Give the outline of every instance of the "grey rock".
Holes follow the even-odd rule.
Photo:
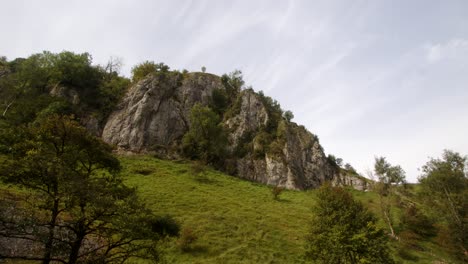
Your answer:
[[[180,74],[159,74],[145,78],[130,89],[116,111],[111,114],[104,128],[102,135],[103,140],[116,146],[123,151],[146,152],[157,152],[175,155],[178,143],[190,126],[188,118],[190,110],[195,103],[208,104],[214,89],[223,87],[219,77],[210,74],[190,73],[185,78]]]
[[[301,126],[283,119],[279,122],[276,135],[271,144],[266,148],[262,142],[261,137],[270,119],[267,108],[263,103],[261,96],[249,89],[241,92],[229,117],[225,117],[223,124],[228,134],[230,150],[234,151],[242,144],[247,144],[250,148],[244,157],[234,160],[234,166],[238,177],[256,182],[300,190],[316,188],[326,182],[331,182],[335,185],[344,185],[361,186],[356,179],[347,178],[340,174],[338,168],[330,164],[317,137]],[[177,156],[181,139],[190,126],[189,115],[191,108],[197,103],[208,105],[214,89],[224,89],[220,78],[211,74],[199,73],[190,73],[184,77],[180,74],[155,75],[147,77],[133,86],[128,92],[116,111],[109,117],[102,134],[103,141],[116,145],[121,151],[129,152],[155,152],[167,157]],[[250,142],[245,142],[247,138]]]

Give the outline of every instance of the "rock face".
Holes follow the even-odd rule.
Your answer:
[[[332,185],[337,186],[349,186],[357,190],[364,191],[368,190],[369,186],[368,185],[369,180],[364,179],[362,176],[357,175],[350,173],[340,173],[332,180]]]
[[[283,120],[278,124],[279,138],[270,144],[269,148],[275,148],[275,150],[265,153],[264,157],[259,157],[253,153],[237,161],[238,176],[242,178],[262,183],[284,187],[291,189],[304,189],[315,188],[327,181],[331,181],[336,173],[336,169],[329,163],[316,137],[306,130],[303,126],[299,126],[294,123]],[[268,119],[267,111],[257,94],[252,91],[247,90],[241,94],[242,102],[239,114],[231,118],[226,121],[227,126],[233,131],[230,134],[230,139],[233,146],[237,146],[240,140],[248,134],[255,134],[260,135],[262,129],[267,125]],[[254,150],[258,148],[256,145],[258,136],[253,139]]]
[[[242,146],[247,146],[245,153],[235,158],[234,163],[235,170],[238,177],[261,183],[285,187],[289,189],[305,189],[316,188],[328,180],[336,185],[345,185],[350,183],[326,157],[317,137],[301,126],[282,118],[274,127],[274,137],[267,133],[272,118],[262,96],[249,89],[241,92],[238,96],[229,117],[225,116],[223,124],[228,134],[229,150],[233,153]],[[115,145],[122,150],[136,152],[150,152],[162,154],[166,157],[173,157],[179,152],[180,140],[190,127],[189,114],[192,107],[197,103],[209,105],[214,89],[225,89],[219,77],[210,74],[198,73],[190,73],[184,77],[180,74],[159,74],[145,78],[130,89],[116,111],[109,117],[102,134],[104,141]],[[359,183],[356,179],[351,185]]]
[[[190,110],[195,103],[208,104],[213,90],[223,88],[219,77],[208,74],[192,73],[184,78],[180,75],[159,74],[142,80],[129,90],[119,107],[109,118],[104,128],[102,136],[103,140],[117,146],[121,149],[137,152],[148,151],[153,151],[165,154],[172,154],[176,153],[177,144],[189,127],[189,122],[188,118]]]

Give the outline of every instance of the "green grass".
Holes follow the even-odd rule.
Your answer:
[[[192,229],[198,237],[191,250],[184,252],[178,248],[176,239],[166,241],[164,249],[165,257],[168,263],[303,263],[302,256],[304,252],[305,240],[315,198],[315,191],[302,192],[285,190],[280,196],[280,200],[274,200],[269,187],[246,181],[210,169],[199,175],[193,175],[192,170],[193,164],[189,162],[164,161],[148,156],[128,156],[121,158],[126,183],[137,188],[145,203],[157,214],[163,215],[168,214],[173,216],[182,224],[183,228]],[[417,245],[418,249],[401,247],[401,242],[392,242],[393,252],[399,263],[457,263],[450,260],[450,256],[430,241],[420,241]],[[379,203],[377,194],[369,192],[352,191],[353,195],[380,218]],[[380,226],[385,227],[384,223],[380,220]],[[399,215],[399,211],[395,210],[394,214]]]
[[[121,158],[127,184],[137,187],[146,204],[158,214],[168,214],[173,216],[186,228],[193,229],[198,237],[193,250],[189,252],[183,253],[172,243],[166,253],[169,263],[300,263],[307,231],[307,223],[310,216],[314,192],[283,191],[279,200],[274,200],[271,191],[268,187],[238,179],[209,169],[202,175],[192,175],[190,164],[169,162],[147,157],[132,157]],[[153,173],[145,175],[138,173],[143,168],[153,170]]]
[[[167,263],[304,263],[302,257],[305,250],[306,236],[309,229],[309,220],[313,213],[312,208],[315,202],[315,191],[283,191],[278,200],[274,200],[270,187],[239,179],[208,168],[202,173],[194,175],[194,163],[186,161],[166,161],[147,156],[121,156],[122,173],[127,184],[136,187],[147,206],[159,215],[173,215],[184,229],[191,229],[198,238],[189,250],[183,251],[179,248],[177,239],[169,239],[161,244],[161,248]],[[451,256],[435,243],[435,239],[427,239],[408,246],[402,241],[393,241],[391,245],[393,254],[398,263],[456,263]],[[379,224],[382,228],[386,227],[380,216],[379,198],[376,193],[351,190],[355,198],[360,201],[379,218]],[[22,195],[29,193],[25,190],[6,185],[0,185],[0,197],[11,194]],[[393,215],[396,220],[402,212],[394,206]],[[394,225],[398,231],[398,220]],[[27,263],[19,261],[6,263]],[[147,263],[141,260],[136,263]]]

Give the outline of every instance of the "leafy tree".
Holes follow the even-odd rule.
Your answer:
[[[133,67],[131,71],[132,73],[132,82],[136,82],[144,78],[149,74],[157,72],[168,72],[170,68],[166,65],[163,63],[156,63],[153,61],[146,61],[144,62],[139,64]]]
[[[468,257],[468,175],[466,170],[467,160],[467,156],[461,156],[459,153],[448,150],[444,150],[442,158],[431,158],[422,168],[423,173],[419,180],[421,187],[420,195],[436,217],[444,221],[447,226],[453,247],[459,255],[464,256],[465,261]]]
[[[212,95],[210,99],[210,108],[212,108],[218,115],[222,116],[226,110],[229,104],[229,99],[227,93],[225,89],[218,88],[213,90]]]
[[[316,205],[314,209],[315,214],[312,220],[310,233],[308,239],[306,258],[314,263],[394,263],[388,252],[387,243],[387,238],[384,232],[376,226],[376,220],[372,214],[365,209],[361,203],[353,199],[352,195],[342,188],[325,185],[318,190]]]
[[[41,53],[34,54],[25,59],[19,58],[9,62],[5,60],[0,67],[2,74],[0,81],[0,91],[1,123],[13,126],[33,121],[39,113],[58,101],[62,103],[64,99],[68,102],[71,112],[79,117],[88,116],[92,113],[97,117],[99,121],[105,119],[114,108],[123,96],[130,82],[127,78],[119,76],[117,71],[120,66],[120,61],[112,59],[106,67],[92,65],[92,57],[87,53],[77,54],[66,51],[57,54],[45,51]]]
[[[352,173],[353,174],[357,174],[355,175],[359,174],[357,172],[354,168],[350,163],[346,163],[344,166],[344,169],[347,170],[347,171]]]
[[[329,164],[336,168],[339,168],[342,162],[342,159],[341,158],[337,158],[335,155],[331,154],[330,153],[327,157],[327,160]],[[340,164],[340,165],[338,164],[339,162]]]
[[[207,163],[211,163],[215,165],[221,165],[226,155],[227,139],[225,132],[220,124],[220,117],[212,110],[208,107],[199,104],[195,104],[190,113],[190,128],[183,138],[183,149],[185,154],[192,159],[200,159]]]
[[[405,173],[402,168],[398,165],[397,166],[393,166],[389,163],[387,161],[385,157],[376,157],[375,160],[374,169],[375,173],[378,177],[379,181],[380,181],[386,184],[400,184],[405,182]]]
[[[158,255],[154,245],[161,235],[155,227],[160,224],[143,205],[136,195],[135,190],[124,185],[117,173],[120,169],[119,161],[112,155],[110,147],[99,139],[88,134],[86,130],[68,116],[52,115],[16,132],[10,139],[9,147],[3,149],[8,158],[0,167],[0,174],[4,182],[15,185],[28,191],[31,195],[19,196],[27,207],[14,211],[15,218],[9,218],[5,215],[0,215],[0,236],[21,241],[30,241],[41,250],[8,254],[1,251],[0,256],[4,258],[31,260],[39,260],[43,263],[57,262],[68,263],[101,263],[120,262],[132,257],[153,253],[154,259]],[[28,225],[29,229],[24,229],[23,225]]]
[[[292,111],[288,111],[290,110],[284,112],[284,117],[289,123],[294,117],[294,113],[293,115]]]
[[[374,190],[379,194],[380,208],[385,222],[388,226],[390,230],[390,234],[393,238],[398,239],[398,238],[395,232],[394,223],[392,213],[392,202],[393,198],[396,194],[395,192],[395,188],[397,185],[405,182],[405,172],[399,165],[393,166],[388,162],[385,157],[375,157],[374,172],[378,176],[378,181],[374,185]]]
[[[204,74],[206,71],[206,67],[204,66],[202,66],[201,69]]]
[[[231,100],[235,100],[240,92],[245,83],[243,79],[243,76],[241,71],[240,70],[236,70],[228,74],[224,74],[221,76],[221,80],[227,92],[228,96]]]

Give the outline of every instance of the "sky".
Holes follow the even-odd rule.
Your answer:
[[[416,182],[421,173],[418,169],[428,161],[428,157],[439,157],[444,149],[450,149],[468,155],[468,1],[406,0],[379,1],[253,0],[239,1],[233,0],[109,1],[47,1],[3,1],[0,6],[0,54],[10,59],[27,56],[45,50],[56,52],[67,50],[79,53],[89,51],[95,64],[104,64],[112,57],[123,60],[122,74],[129,76],[131,67],[146,60],[165,63],[173,69],[199,71],[204,65],[209,73],[222,74],[238,69],[242,71],[247,85],[279,101],[283,109],[292,111],[295,116],[294,121],[303,125],[318,136],[326,154],[333,154],[351,164],[366,177],[372,169],[375,156],[384,156],[392,165],[402,165],[409,182]]]

